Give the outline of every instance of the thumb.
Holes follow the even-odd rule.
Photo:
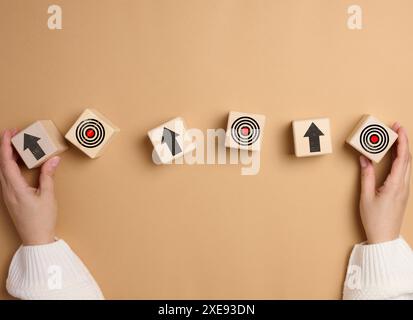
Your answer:
[[[40,184],[39,188],[41,193],[49,193],[49,194],[54,192],[54,181],[53,177],[58,166],[60,162],[60,157],[57,157],[57,156],[50,159],[43,164],[41,168],[41,171],[39,179],[39,184]]]
[[[376,189],[376,185],[374,168],[370,160],[369,160],[364,156],[360,156],[361,178],[361,197],[366,199],[373,198],[375,195]]]

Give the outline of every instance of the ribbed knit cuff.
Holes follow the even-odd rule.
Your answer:
[[[103,299],[103,296],[98,286],[87,269],[81,261],[62,239],[50,244],[35,246],[21,246],[13,257],[8,276],[6,286],[9,293],[13,296],[22,299]]]
[[[396,299],[413,293],[413,252],[407,243],[401,237],[395,240],[377,244],[367,245],[363,243],[355,246],[351,254],[344,286],[343,299]]]

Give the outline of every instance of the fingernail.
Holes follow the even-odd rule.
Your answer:
[[[368,163],[365,157],[364,156],[360,156],[360,164],[362,168],[366,168],[368,165]]]
[[[392,128],[394,131],[398,132],[401,128],[401,124],[399,122],[395,122]]]
[[[57,167],[60,162],[60,157],[53,157],[55,158],[51,159],[51,166],[53,167]]]

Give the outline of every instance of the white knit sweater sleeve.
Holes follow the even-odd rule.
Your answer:
[[[62,239],[50,244],[35,246],[21,246],[15,254],[12,260],[6,285],[8,293],[13,296],[20,299],[52,300],[57,299],[103,299],[102,293],[99,287],[83,263],[71,249]]]
[[[413,252],[402,237],[392,241],[376,244],[369,245],[362,243],[355,246],[352,251],[348,266],[343,295],[343,299],[413,299]]]

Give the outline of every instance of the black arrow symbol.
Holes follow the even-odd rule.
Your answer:
[[[24,147],[23,145],[24,149],[23,150],[29,149],[30,151],[36,159],[37,160],[41,159],[44,155],[45,157],[45,153],[43,150],[39,145],[38,142],[41,138],[34,136],[25,133],[24,136],[24,143],[23,141]]]
[[[309,139],[310,152],[320,152],[320,136],[324,136],[323,132],[313,123],[311,123],[311,124],[304,136],[304,137],[308,137]]]
[[[175,132],[167,128],[164,128],[163,132],[162,139],[161,143],[166,143],[169,149],[173,156],[182,152],[181,148],[178,143],[176,139],[176,138],[180,135]]]

